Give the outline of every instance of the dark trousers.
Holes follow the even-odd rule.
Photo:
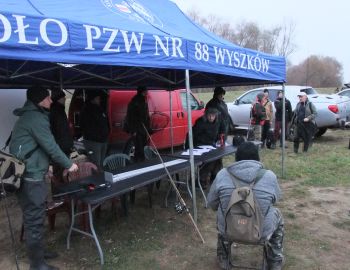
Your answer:
[[[280,139],[280,143],[282,146],[282,121],[277,120],[276,119],[275,124],[274,134],[275,140],[277,143],[278,139]],[[285,125],[285,138],[287,138],[288,128],[288,123],[286,120]]]
[[[261,141],[264,143],[266,141],[268,132],[270,129],[271,125],[269,120],[265,120],[263,127],[262,125]]]
[[[145,159],[144,148],[147,144],[147,135],[144,130],[136,132],[135,139],[135,161],[137,162],[144,161]]]
[[[89,160],[94,163],[94,164],[100,168],[103,168],[103,162],[105,158],[107,151],[108,146],[107,142],[105,143],[97,142],[88,140],[84,140],[84,146],[86,150],[88,153]]]
[[[17,195],[23,214],[23,219],[27,252],[32,265],[39,262],[44,260],[43,236],[44,234],[44,222],[46,214],[46,202],[48,191],[46,184],[44,180],[35,181],[34,179],[29,178],[25,178]]]
[[[201,184],[203,188],[210,184],[214,181],[215,178],[217,173],[223,168],[222,159],[218,159],[220,160],[213,161],[205,164],[201,167],[200,172],[200,178]]]
[[[297,153],[299,148],[300,140],[301,138],[304,142],[303,149],[304,152],[307,152],[313,137],[314,133],[314,126],[312,123],[306,122],[302,123],[298,123],[297,126],[297,130],[296,135],[294,138],[294,152],[296,152]]]

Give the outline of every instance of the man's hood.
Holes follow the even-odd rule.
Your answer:
[[[227,168],[228,172],[232,174],[233,176],[237,178],[243,182],[249,183],[253,182],[253,181],[257,175],[259,169],[263,168],[263,164],[259,162],[254,160],[243,160],[238,162],[237,162]]]
[[[27,100],[23,106],[22,108],[18,108],[13,111],[13,114],[16,116],[22,116],[25,112],[30,111],[38,111],[45,112],[44,109],[42,109],[34,104],[33,102]]]

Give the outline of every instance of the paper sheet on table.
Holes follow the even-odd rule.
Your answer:
[[[199,156],[214,149],[216,149],[216,148],[210,145],[201,145],[203,146],[198,146],[198,148],[194,148],[193,151],[193,155],[195,156]],[[181,155],[190,155],[189,150],[187,150],[183,152],[182,151]]]

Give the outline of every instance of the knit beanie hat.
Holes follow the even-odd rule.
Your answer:
[[[236,161],[247,160],[251,160],[260,161],[258,146],[256,146],[253,142],[247,141],[242,143],[237,147],[237,149],[235,155],[235,157]]]
[[[207,115],[209,114],[213,114],[217,115],[219,112],[216,108],[212,107],[209,107],[205,110],[205,114]]]
[[[52,91],[51,96],[53,102],[55,102],[62,98],[66,96],[67,95],[63,92],[65,91],[59,90],[55,90],[57,91]]]
[[[27,100],[29,100],[35,104],[39,104],[42,101],[47,97],[50,96],[50,92],[47,89],[40,86],[35,86],[28,88],[28,89],[26,93],[27,97]]]
[[[137,92],[140,93],[147,91],[147,87],[145,86],[138,86],[137,88]]]
[[[217,96],[222,94],[225,95],[226,91],[221,87],[216,87],[214,90],[214,96]]]

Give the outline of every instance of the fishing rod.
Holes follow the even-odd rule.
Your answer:
[[[180,212],[184,209],[190,219],[190,220],[194,226],[195,229],[201,239],[204,245],[205,241],[202,235],[189,210],[176,185],[162,158],[155,145],[148,131],[143,123],[142,124],[142,125],[152,145],[157,156],[160,160],[169,178],[171,184],[175,191],[177,196],[180,201],[180,203],[182,206],[178,207],[177,205],[176,209]]]
[[[8,207],[7,194],[5,189],[3,180],[0,173],[1,188],[0,191],[0,201],[3,197],[4,202],[4,206],[8,222],[9,229],[12,242],[12,247],[14,252],[15,258],[15,262],[17,270],[19,270],[18,256],[17,251],[12,224],[9,213]],[[4,160],[0,160],[0,171],[1,169],[1,165],[3,164]]]

